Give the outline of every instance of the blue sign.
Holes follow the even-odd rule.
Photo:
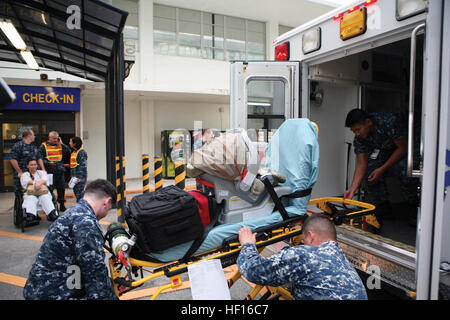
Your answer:
[[[39,86],[21,86],[11,85],[10,87],[16,96],[16,100],[0,109],[3,110],[21,110],[52,111],[80,111],[80,88],[43,87]]]

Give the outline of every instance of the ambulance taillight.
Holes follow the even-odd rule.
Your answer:
[[[289,42],[285,42],[275,47],[275,60],[280,61],[285,61],[289,60]]]

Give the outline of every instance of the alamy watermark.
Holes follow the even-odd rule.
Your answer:
[[[81,29],[81,10],[79,6],[75,5],[71,5],[67,7],[66,13],[70,15],[67,19],[66,21],[66,25],[69,30],[72,30],[77,29],[77,30]]]
[[[378,289],[377,290],[381,289],[381,270],[379,266],[373,265],[369,265],[366,270],[366,273],[370,274],[369,275],[369,276],[366,280],[366,285],[367,289],[372,290]]]
[[[81,289],[82,288],[81,281],[81,271],[79,266],[77,265],[71,265],[67,267],[66,271],[69,276],[68,277],[66,281],[67,288],[71,290],[77,289]]]

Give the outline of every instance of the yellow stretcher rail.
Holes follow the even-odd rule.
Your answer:
[[[214,249],[192,256],[188,262],[173,261],[169,262],[159,262],[136,259],[132,257],[128,258],[129,268],[124,267],[123,263],[114,255],[110,257],[109,264],[114,290],[118,296],[138,287],[153,279],[165,276],[171,280],[168,284],[160,286],[150,299],[155,299],[163,292],[169,289],[174,289],[182,285],[181,274],[185,273],[189,265],[212,259],[220,259],[224,268],[234,264],[239,254],[241,247],[239,241],[233,240],[224,245]],[[349,221],[359,217],[363,217],[369,214],[376,207],[370,204],[358,201],[333,197],[326,197],[309,200],[309,206],[315,205],[322,212],[317,212],[328,216],[335,222]],[[256,246],[260,252],[267,246],[282,241],[286,241],[291,245],[299,245],[301,240],[302,223],[306,216],[299,216],[291,219],[282,226],[278,224],[271,230],[269,226],[262,234],[258,233]],[[280,296],[286,299],[292,299],[291,293],[284,288],[255,286],[246,298],[253,299],[264,289],[265,293],[262,297]],[[242,276],[237,270],[229,279],[228,283],[230,287]],[[144,271],[151,273],[146,276],[142,275]],[[311,215],[315,213],[308,210],[307,214]],[[337,209],[335,204],[343,205]],[[132,279],[139,276],[140,271],[140,279]],[[351,209],[348,205],[356,207]],[[152,268],[148,270],[143,268]]]

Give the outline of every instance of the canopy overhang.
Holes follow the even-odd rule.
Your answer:
[[[122,33],[128,13],[120,9],[98,0],[2,0],[0,4],[0,19],[11,21],[40,67],[59,71],[96,82],[105,82],[105,98],[107,179],[116,186],[121,200],[118,205],[119,212],[119,221],[123,222],[123,217],[120,213],[125,211],[124,125],[123,82],[132,62],[126,66],[124,59],[123,34]],[[20,50],[16,48],[4,33],[0,31],[0,61],[20,63],[25,63]]]

